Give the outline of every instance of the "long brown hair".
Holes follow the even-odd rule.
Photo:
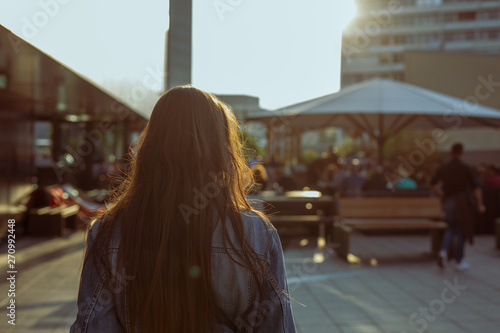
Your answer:
[[[218,323],[231,323],[219,307],[211,276],[211,250],[212,238],[217,222],[221,222],[224,242],[229,247],[236,245],[241,249],[237,262],[253,273],[261,297],[264,278],[264,268],[245,236],[241,210],[248,210],[260,216],[268,224],[266,217],[253,209],[246,200],[246,191],[252,183],[251,173],[243,157],[236,118],[229,107],[212,95],[190,86],[180,86],[167,91],[158,101],[153,110],[150,120],[138,140],[135,152],[131,158],[129,174],[124,180],[103,216],[94,244],[89,250],[96,262],[103,259],[106,272],[112,271],[108,249],[115,226],[120,228],[120,244],[117,256],[117,269],[134,278],[126,283],[126,292],[119,294],[122,306],[119,310],[131,322],[132,332],[136,328],[143,332],[216,332]],[[234,243],[228,234],[229,224],[234,231]]]

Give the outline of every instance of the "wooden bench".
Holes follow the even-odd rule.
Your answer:
[[[76,225],[77,214],[79,210],[79,206],[77,205],[66,207],[53,207],[47,206],[47,207],[31,209],[29,212],[27,228],[27,234],[35,236],[62,236],[67,220],[69,223],[69,227]]]
[[[278,230],[282,227],[297,226],[308,227],[314,227],[318,229],[317,247],[321,249],[326,245],[327,239],[332,236],[332,230],[331,226],[334,220],[334,216],[310,215],[272,215],[267,217],[269,217],[270,221]]]
[[[332,196],[322,196],[321,193],[317,192],[318,197],[304,197],[300,191],[290,192],[287,195],[274,197],[263,197],[258,200],[262,200],[257,208],[265,213],[276,228],[301,226],[308,228],[318,228],[318,239],[317,243],[319,248],[323,248],[329,236],[333,234],[333,222],[337,211],[336,198]]]
[[[65,227],[70,229],[72,230],[76,230],[78,226],[78,223],[81,221],[78,215],[79,209],[80,211],[80,206],[78,205],[73,205],[63,209],[61,212],[61,216],[65,221]]]
[[[350,254],[350,235],[353,230],[364,231],[420,230],[429,230],[431,235],[431,252],[435,254],[439,251],[443,235],[447,225],[442,219],[442,211],[440,202],[438,198],[432,197],[363,197],[359,198],[340,198],[339,205],[339,210],[340,214],[339,218],[334,224],[334,238],[335,250],[338,256],[347,260]]]

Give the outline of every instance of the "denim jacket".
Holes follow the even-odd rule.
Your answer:
[[[249,271],[232,261],[229,255],[241,249],[235,248],[228,248],[227,254],[223,244],[220,220],[214,234],[212,244],[212,277],[219,304],[229,319],[233,322],[234,326],[230,328],[224,324],[219,324],[219,332],[258,332],[295,332],[294,322],[288,289],[284,260],[281,244],[276,229],[267,225],[256,215],[246,212],[243,215],[246,237],[260,258],[267,266],[267,277],[264,281],[264,299],[260,300],[253,276]],[[134,278],[119,270],[112,276],[107,276],[101,281],[90,259],[83,269],[78,297],[78,312],[76,320],[72,326],[70,332],[104,332],[108,333],[119,332],[131,332],[130,325],[128,318],[123,318],[119,311],[119,293],[123,291],[128,281]],[[113,234],[110,246],[111,260],[112,265],[116,265],[116,255],[119,248],[119,232],[117,229]],[[88,248],[90,248],[98,230],[101,221],[97,221],[88,232]],[[234,235],[229,222],[227,226],[230,235]]]

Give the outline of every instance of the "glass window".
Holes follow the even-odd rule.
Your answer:
[[[462,12],[458,14],[458,21],[472,21],[476,20],[476,12]]]
[[[393,55],[393,62],[395,63],[399,63],[404,62],[404,54],[402,53],[397,53]]]
[[[404,81],[405,79],[404,72],[396,72],[398,73],[394,73],[393,78],[398,81]]]
[[[405,44],[406,42],[406,36],[396,36],[395,39],[395,44]]]
[[[379,63],[381,64],[385,64],[389,63],[391,58],[390,55],[391,54],[385,53],[381,53],[383,54],[379,54]]]
[[[38,121],[34,123],[34,134],[35,138],[34,147],[34,161],[35,167],[51,167],[53,159],[52,154],[52,124],[47,121]]]
[[[497,40],[499,37],[499,31],[497,30],[492,30],[488,31],[488,39],[491,40]]]
[[[496,20],[500,19],[500,12],[498,11],[492,11],[487,13],[488,15],[488,19],[491,20]]]
[[[436,33],[432,34],[429,34],[428,37],[429,37],[429,41],[434,41],[439,40],[439,35]]]
[[[451,14],[449,13],[444,15],[444,21],[447,22],[452,22],[456,21],[457,17],[457,15],[455,14]]]
[[[426,15],[424,16],[420,16],[419,19],[419,23],[422,24],[433,24],[437,22],[437,16],[435,15]]]

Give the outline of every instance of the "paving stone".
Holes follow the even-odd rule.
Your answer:
[[[352,247],[361,258],[383,258],[373,267],[366,259],[359,265],[349,264],[330,254],[323,263],[310,265],[314,247],[290,247],[285,249],[285,257],[292,298],[308,307],[296,303],[292,305],[298,332],[306,333],[337,332],[343,333],[414,332],[418,331],[409,324],[413,314],[422,319],[421,309],[429,307],[432,301],[441,299],[443,288],[449,288],[445,281],[453,284],[456,278],[460,285],[466,285],[467,289],[460,291],[453,302],[445,304],[445,310],[431,321],[427,320],[427,332],[452,333],[469,332],[500,333],[500,294],[498,262],[500,255],[492,246],[493,235],[477,235],[476,246],[467,248],[467,259],[474,268],[467,272],[456,272],[450,267],[441,271],[432,258],[422,255],[421,251],[428,248],[428,236],[385,236],[381,235],[369,236],[354,234]],[[19,272],[16,284],[17,320],[15,328],[7,324],[5,317],[0,323],[0,333],[36,332],[40,333],[57,332],[68,332],[77,312],[76,306],[82,250],[83,232],[77,232],[63,238],[30,239],[19,240],[17,256]],[[6,273],[0,273],[0,307],[8,303]],[[6,256],[3,250],[0,255],[0,272],[6,272]],[[307,269],[307,273],[299,281],[293,271],[298,268]],[[310,239],[310,244],[314,244],[314,239]],[[448,290],[447,297],[452,295]]]
[[[341,329],[335,326],[319,325],[321,326],[309,325],[302,325],[297,325],[299,329],[300,327],[301,332],[308,333],[342,333]]]
[[[383,331],[378,327],[372,324],[358,323],[355,323],[347,325],[342,325],[341,328],[344,333],[383,333]]]

